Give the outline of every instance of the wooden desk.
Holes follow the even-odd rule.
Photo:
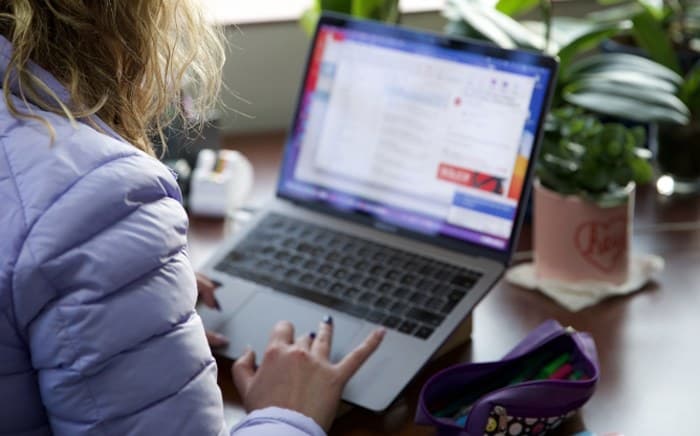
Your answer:
[[[599,433],[618,431],[628,435],[700,435],[700,425],[694,422],[700,395],[700,264],[700,201],[695,199],[667,202],[661,201],[648,186],[637,197],[634,240],[634,250],[659,254],[666,258],[666,268],[655,283],[635,295],[612,299],[577,313],[571,313],[540,294],[519,289],[501,281],[475,310],[473,341],[432,363],[405,391],[403,406],[407,411],[392,434],[413,435],[433,434],[432,429],[416,426],[412,423],[417,393],[426,376],[440,368],[461,361],[482,361],[498,359],[529,331],[549,317],[592,334],[597,344],[601,368],[601,378],[596,394],[583,409],[582,418],[587,427]],[[284,137],[281,133],[247,137],[227,138],[226,145],[240,150],[250,158],[256,170],[256,187],[250,202],[257,207],[272,195]],[[223,223],[219,221],[192,219],[190,233],[191,254],[195,265],[201,264],[224,234]],[[370,435],[387,433],[380,418],[368,412],[355,409],[337,420],[331,432],[335,435]],[[244,414],[230,379],[230,363],[220,359],[220,385],[224,393],[227,413],[235,418]],[[694,224],[678,229],[653,229],[658,223],[690,222]],[[529,249],[530,233],[526,225],[521,237],[520,250]]]

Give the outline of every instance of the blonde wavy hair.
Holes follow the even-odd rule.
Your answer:
[[[44,110],[63,115],[74,122],[80,118],[99,130],[95,117],[99,118],[136,147],[150,154],[155,154],[149,138],[162,134],[162,128],[179,116],[186,116],[182,107],[183,86],[192,98],[192,112],[202,114],[215,105],[220,88],[224,54],[221,32],[206,23],[198,0],[0,0],[0,31],[12,44],[14,49],[2,82],[5,101],[12,115],[19,118],[37,119],[46,125],[54,136],[52,127],[31,109],[30,103]],[[29,67],[32,61],[52,74],[70,93],[70,102],[63,102]],[[10,96],[11,85],[19,89],[24,106],[20,108]]]

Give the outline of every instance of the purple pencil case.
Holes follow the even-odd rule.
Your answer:
[[[460,364],[444,369],[430,378],[422,388],[415,420],[418,424],[431,425],[437,428],[439,434],[444,436],[543,435],[559,426],[566,418],[574,414],[593,395],[599,376],[599,367],[595,345],[590,335],[563,327],[555,320],[548,320],[534,330],[500,361],[482,363]]]

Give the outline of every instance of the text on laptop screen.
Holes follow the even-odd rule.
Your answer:
[[[321,25],[313,48],[293,130],[289,136],[279,187],[280,194],[302,200],[313,200],[344,211],[370,214],[380,221],[416,232],[466,241],[505,251],[512,232],[541,113],[546,103],[549,70],[543,67],[496,58],[426,42],[422,43],[360,30]]]

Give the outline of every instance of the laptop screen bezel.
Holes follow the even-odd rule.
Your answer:
[[[557,60],[539,53],[520,50],[507,50],[484,42],[413,29],[408,29],[372,21],[363,21],[335,13],[324,13],[320,17],[308,51],[304,72],[298,93],[294,114],[286,139],[276,192],[276,196],[308,209],[344,219],[388,233],[434,245],[463,254],[488,258],[505,265],[509,264],[516,246],[524,218],[526,205],[531,192],[532,178],[534,174],[534,161],[538,155],[543,134],[545,118],[550,106],[558,68]],[[503,60],[516,60],[526,64],[546,68],[549,72],[549,81],[546,91],[543,108],[537,123],[537,131],[516,212],[511,233],[505,251],[442,235],[428,235],[379,220],[373,215],[357,210],[348,211],[337,209],[320,199],[300,199],[283,193],[284,169],[289,158],[288,148],[294,139],[294,133],[300,120],[299,116],[314,49],[316,45],[320,27],[328,25],[336,27],[370,32],[381,36],[396,37],[425,44],[427,42],[446,48],[464,50]]]

